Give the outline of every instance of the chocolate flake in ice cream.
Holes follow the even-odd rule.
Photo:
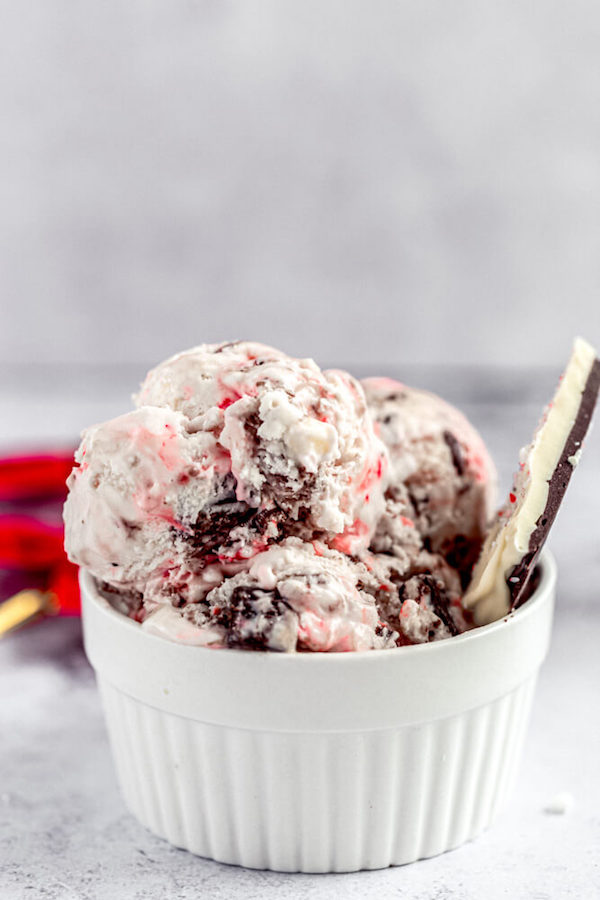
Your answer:
[[[598,364],[590,347],[578,341],[574,359],[532,446],[548,465],[526,463],[527,481],[517,485],[521,514],[515,530],[528,538],[511,554],[502,531],[489,537],[464,600],[464,593],[483,543],[495,496],[496,472],[481,437],[460,412],[436,396],[385,378],[366,379],[362,384],[343,371],[321,371],[312,360],[298,360],[258,343],[237,342],[200,346],[167,360],[149,373],[135,399],[137,409],[84,431],[71,477],[65,512],[65,541],[70,560],[89,569],[114,607],[141,622],[144,630],[191,645],[291,652],[370,650],[445,639],[504,614],[518,593],[512,582],[498,590],[498,571],[509,566],[519,591],[526,581],[580,449],[598,390]],[[548,476],[550,491],[539,487]]]

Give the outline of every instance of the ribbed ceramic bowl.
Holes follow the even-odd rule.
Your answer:
[[[508,794],[515,777],[538,670],[547,652],[551,630],[556,574],[552,556],[544,554],[540,584],[525,606],[502,620],[451,639],[425,645],[356,653],[288,654],[211,649],[178,644],[145,632],[138,624],[115,611],[97,591],[90,573],[81,572],[85,650],[97,674],[118,776],[127,805],[141,823],[176,846],[227,863],[286,871],[340,872],[402,864],[447,851],[476,836],[491,823]]]

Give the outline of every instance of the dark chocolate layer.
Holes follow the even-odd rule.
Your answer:
[[[540,552],[555,518],[565,493],[574,468],[568,460],[580,450],[591,421],[600,388],[600,360],[596,359],[592,366],[583,391],[575,421],[564,445],[558,462],[549,482],[548,498],[543,513],[539,518],[529,540],[528,551],[507,576],[506,580],[511,596],[511,609],[516,609],[523,603],[529,594],[528,586]]]

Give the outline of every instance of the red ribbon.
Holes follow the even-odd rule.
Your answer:
[[[58,451],[44,454],[0,458],[0,501],[16,502],[66,496],[66,480],[73,466],[73,452]]]
[[[61,515],[62,505],[67,494],[65,482],[73,466],[72,450],[39,454],[7,457],[0,460],[0,568],[19,571],[26,578],[29,573],[39,581],[41,575],[46,588],[53,591],[58,599],[61,614],[78,615],[80,606],[76,567],[68,561],[63,546],[64,536]],[[35,504],[40,508],[36,515]],[[48,513],[53,521],[48,521]]]

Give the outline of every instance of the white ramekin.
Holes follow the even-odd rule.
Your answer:
[[[493,821],[514,780],[538,670],[548,650],[557,573],[551,555],[543,556],[541,580],[534,594],[522,608],[502,620],[457,637],[432,644],[358,653],[288,654],[211,649],[178,644],[145,632],[138,624],[115,611],[98,593],[90,573],[81,572],[85,648],[97,676],[119,780],[128,807],[145,826],[178,847],[227,863],[285,871],[340,872],[402,864],[441,853],[474,837]]]

